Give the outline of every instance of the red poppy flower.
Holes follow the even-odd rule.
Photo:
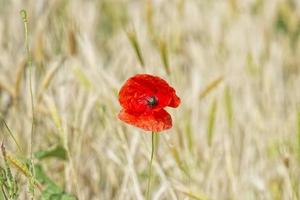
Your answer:
[[[168,129],[172,127],[172,120],[170,115],[163,109],[168,106],[175,108],[179,106],[180,102],[180,98],[176,95],[176,91],[164,80],[158,77],[147,74],[138,74],[128,79],[122,87],[119,93],[119,102],[123,108],[118,115],[119,119],[127,123],[143,129],[147,131],[159,132]]]

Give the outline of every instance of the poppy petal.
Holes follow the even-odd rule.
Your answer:
[[[140,114],[135,114],[131,113],[124,109],[122,109],[118,115],[119,119],[127,123],[145,130],[147,131],[160,132],[164,130],[169,129],[172,127],[172,120],[170,115],[163,109],[162,109],[158,111],[154,111],[146,113]]]
[[[167,106],[176,107],[178,106],[180,101],[176,94],[175,90],[164,80],[158,77],[147,74],[138,74],[133,77],[129,78],[125,83],[121,89],[119,93],[119,101],[122,107],[128,110],[140,113],[147,111],[154,110],[159,110]],[[158,100],[158,104],[154,107],[150,107],[147,103],[147,98],[152,96],[156,96]],[[174,98],[175,95],[178,98]]]
[[[174,108],[178,107],[181,101],[181,100],[174,92],[173,97],[169,105],[167,105]]]

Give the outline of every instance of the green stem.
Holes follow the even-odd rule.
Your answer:
[[[33,175],[33,177],[35,177],[34,163],[33,160],[33,137],[35,130],[35,124],[34,99],[33,95],[32,78],[32,68],[33,68],[32,64],[32,60],[29,47],[28,30],[28,23],[27,14],[26,10],[22,9],[20,12],[20,14],[22,18],[24,26],[25,38],[25,47],[27,55],[27,61],[29,68],[29,85],[31,102],[32,118],[31,128],[30,139],[30,166],[31,172]],[[30,199],[34,199],[35,194],[34,193],[34,178],[32,178],[31,180],[30,178],[30,185],[29,189],[32,194],[32,198]]]
[[[149,164],[148,180],[147,191],[147,200],[150,200],[150,188],[151,184],[152,168],[152,164],[154,156],[155,148],[155,141],[156,133],[154,132],[152,132],[152,141],[151,141],[152,143],[151,156]]]
[[[31,102],[32,118],[31,130],[30,139],[30,149],[31,159],[32,157],[32,147],[33,143],[34,125],[35,121],[34,104],[33,94],[32,81],[32,61],[29,47],[28,30],[28,23],[27,14],[26,10],[21,10],[20,13],[23,20],[25,35],[25,47],[27,55],[27,60],[29,67],[29,85]]]

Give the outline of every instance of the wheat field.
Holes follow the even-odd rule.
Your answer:
[[[168,110],[173,118],[173,128],[159,134],[152,169],[151,200],[300,200],[300,3],[296,0],[169,0],[72,0],[42,0],[36,1],[0,0],[0,141],[2,145],[0,160],[0,200],[24,199],[65,200],[135,200],[146,199],[149,161],[151,150],[151,133],[123,123],[117,117],[121,108],[118,101],[118,92],[123,83],[134,74],[147,73],[162,77],[172,85],[181,99],[180,107]]]

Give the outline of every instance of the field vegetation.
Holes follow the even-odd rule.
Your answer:
[[[0,0],[0,140],[1,144],[0,165],[0,200],[26,199],[97,200],[129,200],[146,198],[149,162],[151,151],[151,134],[121,122],[117,117],[121,108],[118,101],[118,90],[129,77],[139,73],[148,73],[162,77],[172,85],[181,99],[179,108],[169,110],[173,119],[173,128],[160,134],[153,162],[151,186],[151,199],[160,200],[293,200],[300,199],[300,3],[296,0],[151,0],[71,0],[34,1]]]

